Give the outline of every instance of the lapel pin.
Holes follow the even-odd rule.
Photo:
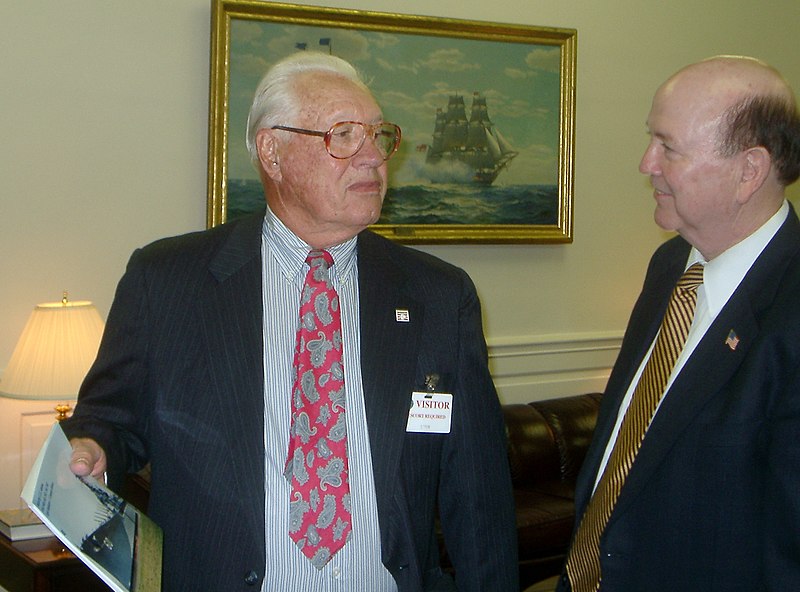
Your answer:
[[[409,310],[404,309],[395,309],[396,317],[396,322],[410,322]]]
[[[430,374],[426,375],[425,380],[426,390],[429,392],[434,392],[438,384],[440,377],[439,375],[434,373],[435,374]]]
[[[729,347],[731,351],[735,351],[738,345],[740,340],[739,338],[733,329],[731,329],[724,343]]]

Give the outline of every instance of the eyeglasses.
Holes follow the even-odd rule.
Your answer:
[[[306,135],[323,137],[327,152],[336,159],[344,159],[354,156],[362,147],[368,135],[385,162],[395,153],[400,143],[401,137],[401,128],[394,124],[385,122],[372,125],[354,121],[342,121],[334,124],[327,132],[277,125],[271,128]]]

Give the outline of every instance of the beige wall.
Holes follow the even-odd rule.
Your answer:
[[[65,288],[75,299],[92,299],[105,317],[117,282],[131,250],[156,238],[202,228],[205,222],[210,0],[83,0],[79,2],[5,1],[0,8],[0,128],[2,132],[0,246],[0,369],[5,367],[31,308],[38,302],[58,299]],[[602,384],[653,248],[666,237],[654,227],[650,190],[636,168],[646,141],[644,123],[653,89],[680,65],[717,53],[745,53],[762,57],[782,70],[796,89],[800,89],[800,58],[796,50],[800,5],[796,0],[773,0],[757,6],[746,0],[671,1],[637,0],[505,0],[498,2],[451,0],[331,0],[330,6],[578,29],[577,120],[573,245],[450,246],[424,248],[467,269],[476,282],[484,304],[487,330],[505,401],[529,396],[521,389],[545,372],[548,384],[537,397],[557,391],[563,374],[563,392]]]

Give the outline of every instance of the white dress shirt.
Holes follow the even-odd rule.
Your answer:
[[[291,392],[294,376],[293,364],[301,290],[308,267],[305,261],[310,247],[288,230],[268,208],[265,218],[262,235],[264,335],[265,461],[265,507],[266,569],[261,592],[343,592],[357,590],[376,592],[397,592],[396,582],[381,562],[381,548],[369,437],[367,429],[360,364],[360,326],[356,238],[328,249],[334,260],[331,277],[341,303],[349,472],[352,526],[351,538],[322,570],[317,570],[289,537],[289,511],[290,485],[284,476],[291,417]]]

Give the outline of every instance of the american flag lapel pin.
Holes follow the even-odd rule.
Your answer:
[[[724,343],[729,347],[731,351],[735,351],[738,345],[740,340],[738,336],[735,331],[731,329]]]
[[[411,321],[410,320],[409,311],[406,309],[395,309],[396,319],[397,322],[403,322],[407,323]]]

